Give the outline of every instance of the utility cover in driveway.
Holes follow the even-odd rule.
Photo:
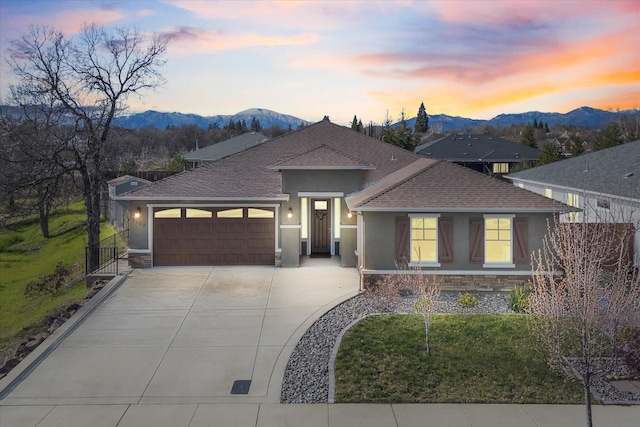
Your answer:
[[[251,383],[251,380],[236,380],[233,384],[231,391],[231,394],[248,394]]]

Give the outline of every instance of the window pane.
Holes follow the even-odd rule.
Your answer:
[[[414,242],[412,249],[412,261],[424,261],[437,262],[436,241],[428,241],[424,240]]]
[[[498,262],[511,263],[511,247],[510,242],[496,241],[487,242],[486,247],[486,251],[485,260],[487,263]]]
[[[248,218],[274,218],[274,212],[270,210],[261,209],[253,208],[249,208],[248,211]]]
[[[411,232],[411,238],[414,239],[418,239],[422,240],[424,237],[424,233],[422,229],[412,229]]]
[[[435,218],[425,218],[423,219],[424,223],[424,228],[435,229],[436,229],[437,223],[437,219]]]
[[[186,211],[186,218],[212,218],[212,213],[211,211],[198,209],[187,208]]]
[[[162,210],[154,212],[154,218],[181,218],[181,208],[173,208],[175,209],[170,209]]]
[[[334,198],[334,238],[336,239],[340,239],[341,235],[341,216],[342,212],[341,207],[341,199],[339,198]]]
[[[424,238],[428,240],[433,240],[435,241],[437,237],[437,234],[435,229],[426,229],[424,232]]]
[[[243,208],[234,208],[236,209],[231,209],[220,211],[219,210],[216,214],[217,218],[243,218]]]
[[[485,228],[488,230],[494,230],[498,228],[498,219],[493,218],[489,218],[485,220]]]
[[[421,218],[412,218],[411,221],[411,225],[412,229],[421,229],[423,228],[424,220]]]
[[[301,239],[308,239],[308,198],[300,198],[300,211],[301,233]]]
[[[314,210],[327,210],[327,201],[325,200],[317,200],[319,201],[314,201]]]

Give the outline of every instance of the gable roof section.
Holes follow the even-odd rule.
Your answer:
[[[350,156],[324,144],[321,145],[306,152],[289,159],[279,162],[274,165],[268,167],[268,169],[280,170],[291,169],[299,170],[300,169],[326,169],[335,170],[354,169],[358,170],[369,169],[375,169],[374,165],[354,158]]]
[[[507,175],[506,178],[519,182],[531,182],[609,195],[640,200],[640,140],[602,150]]]
[[[537,160],[539,157],[539,150],[514,142],[501,138],[484,135],[473,135],[451,135],[440,139],[430,143],[424,144],[416,148],[417,153],[427,157],[437,158],[457,162],[477,163],[478,162],[516,162],[526,160]]]
[[[489,213],[512,212],[562,212],[572,209],[564,204],[529,191],[521,189],[508,183],[471,170],[447,161],[427,159],[417,161],[385,179],[364,190],[347,197],[347,205],[351,210],[366,211],[479,212]]]
[[[249,132],[233,138],[210,145],[201,149],[192,151],[184,155],[185,160],[192,162],[197,161],[213,161],[241,151],[253,146],[258,145],[269,140],[266,136],[261,133],[255,132]]]
[[[310,161],[305,159],[305,154],[324,146],[320,151],[328,156],[331,150],[343,164],[357,165],[362,170],[364,187],[419,159],[418,155],[332,123],[327,120],[323,120],[300,130],[281,136],[220,159],[190,171],[185,171],[153,183],[149,186],[131,191],[118,198],[125,200],[221,200],[225,199],[250,200],[286,200],[289,196],[281,194],[281,175],[279,171],[268,167],[299,157],[299,163]],[[375,169],[369,169],[363,165],[375,165]],[[337,153],[349,153],[341,156]],[[316,164],[324,164],[318,160]]]

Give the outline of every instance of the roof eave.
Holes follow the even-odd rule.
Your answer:
[[[160,200],[183,201],[288,201],[291,196],[287,194],[270,197],[201,197],[179,196],[115,196],[110,198],[114,200],[128,200],[147,201]]]
[[[485,208],[481,207],[473,208],[445,208],[413,207],[394,208],[388,207],[383,208],[379,207],[357,207],[349,206],[349,210],[360,212],[429,212],[440,213],[444,212],[449,213],[465,213],[472,212],[495,213],[565,213],[573,211],[573,209],[558,209],[536,208]]]

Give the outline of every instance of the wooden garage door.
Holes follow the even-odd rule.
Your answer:
[[[275,224],[273,209],[255,208],[184,208],[156,209],[154,213],[153,248],[153,261],[155,265],[275,265]]]

